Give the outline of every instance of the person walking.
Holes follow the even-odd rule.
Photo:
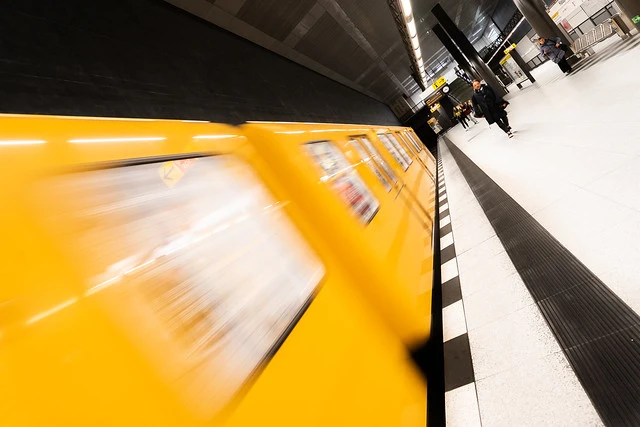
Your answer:
[[[496,123],[511,139],[513,136],[505,108],[508,104],[508,102],[498,97],[492,89],[478,80],[474,80],[473,83],[474,92],[472,98],[472,104],[476,117],[484,117],[490,125]]]
[[[462,125],[465,130],[465,131],[469,131],[468,126],[469,126],[467,122],[466,117],[460,105],[454,107],[453,112],[454,112],[454,116]]]
[[[563,44],[561,38],[549,39],[543,37],[539,37],[538,41],[541,53],[553,62],[557,64],[563,73],[568,74],[573,70],[566,60],[566,54],[569,47]]]
[[[478,122],[474,117],[472,114],[473,110],[473,108],[471,100],[468,101],[462,104],[463,112],[467,117],[469,119],[475,124],[478,124]]]

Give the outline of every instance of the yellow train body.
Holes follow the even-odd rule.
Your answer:
[[[238,127],[201,122],[0,115],[0,204],[2,285],[0,289],[0,426],[248,426],[252,425],[305,426],[345,425],[424,426],[426,418],[426,381],[410,360],[409,351],[429,338],[434,204],[434,157],[412,145],[406,128],[384,128],[384,132],[395,134],[413,164],[405,171],[378,137],[382,128],[373,126],[251,123]]]

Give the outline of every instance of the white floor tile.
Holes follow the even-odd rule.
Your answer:
[[[466,385],[445,393],[445,400],[446,422],[447,427],[481,427],[476,391],[474,383]]]
[[[491,239],[459,256],[458,261],[461,289],[463,297],[467,298],[479,293],[483,294],[487,288],[491,287],[497,282],[505,281],[517,272],[510,259],[499,241],[494,245],[498,237]]]
[[[500,278],[490,276],[485,278],[487,285],[481,291],[468,296],[463,294],[468,331],[474,330],[496,321],[521,309],[526,306],[534,304],[534,301],[523,282],[518,273],[514,272],[513,274]],[[469,282],[466,276],[461,276],[461,281]]]
[[[443,342],[446,342],[467,332],[465,317],[462,301],[458,301],[446,307],[445,307],[442,314],[443,318]]]
[[[476,380],[480,380],[515,367],[532,363],[550,354],[561,350],[557,342],[551,333],[536,305],[529,305],[517,311],[479,328],[469,331],[469,336]]]
[[[455,219],[460,220],[464,223],[467,219],[472,218],[478,217],[482,218],[485,214],[474,197],[456,197],[450,201],[452,219],[455,223]]]
[[[441,265],[441,280],[443,284],[453,278],[458,276],[458,269],[456,261],[456,258],[454,258]]]
[[[440,249],[442,250],[450,246],[454,243],[453,234],[452,232],[451,232],[440,238]]]
[[[459,227],[457,222],[453,224],[453,228],[456,238],[456,251],[459,253],[463,253],[481,244],[487,240],[495,236],[495,232],[492,226],[486,221],[482,221],[481,218],[476,217],[468,219],[470,221],[462,223]]]
[[[620,204],[634,209],[640,211],[640,157],[635,157],[629,164],[606,175],[588,185],[586,188],[600,195],[605,198],[612,200]]]
[[[482,425],[494,427],[535,426],[545,427],[552,426],[571,426],[582,427],[603,425],[600,419],[564,356],[560,351],[515,368],[478,381],[476,385]]]

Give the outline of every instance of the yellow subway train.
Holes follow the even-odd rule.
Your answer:
[[[410,351],[427,341],[430,334],[435,202],[435,160],[409,127],[251,122],[239,126],[187,121],[0,115],[0,220],[2,285],[0,289],[0,426],[324,426],[425,426],[427,416],[426,379],[410,359]]]

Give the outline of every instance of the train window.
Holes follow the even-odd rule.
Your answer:
[[[388,136],[391,141],[395,143],[398,148],[399,153],[403,156],[405,160],[408,164],[412,164],[413,161],[407,152],[406,146],[399,141],[395,133],[387,133],[386,135]]]
[[[422,151],[422,145],[416,141],[411,132],[407,131],[408,132],[404,132],[404,134],[412,144],[418,153]]]
[[[324,267],[289,220],[280,203],[273,199],[251,169],[231,155],[183,160],[178,182],[167,185],[171,165],[152,163],[75,173],[51,179],[44,189],[53,199],[65,201],[54,217],[57,228],[66,223],[64,238],[83,257],[78,267],[88,279],[85,296],[101,302],[133,340],[164,379],[176,387],[186,406],[199,415],[212,416],[219,412],[274,353],[309,304],[324,273]]]
[[[367,187],[353,167],[347,160],[339,149],[332,143],[328,141],[321,141],[305,144],[304,148],[307,153],[319,167],[324,174],[321,178],[321,180],[328,183],[350,208],[351,212],[365,224],[368,224],[375,216],[380,206],[378,201]]]
[[[378,136],[381,141],[389,151],[392,156],[403,169],[405,171],[408,169],[412,162],[411,158],[408,155],[405,150],[395,138],[392,134],[378,134]]]
[[[405,151],[415,155],[417,152],[406,137],[399,133],[394,133],[392,134],[395,139],[395,140],[399,142],[401,146]]]
[[[372,155],[369,154],[358,139],[351,139],[350,143],[358,152],[362,160],[368,165],[372,172],[376,175],[378,179],[383,185],[386,188],[387,192],[391,192],[392,186],[388,180],[384,175],[379,164],[375,160]]]
[[[363,136],[364,137],[360,137],[360,140],[364,145],[369,153],[382,168],[387,176],[391,179],[394,184],[398,182],[398,178],[397,177],[390,166],[380,153],[368,138]]]

